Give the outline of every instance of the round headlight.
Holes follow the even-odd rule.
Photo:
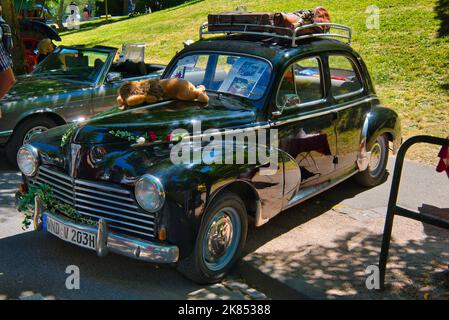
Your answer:
[[[24,144],[19,150],[17,154],[17,163],[20,170],[24,175],[29,176],[33,176],[36,172],[38,167],[38,163],[39,159],[37,149],[32,146],[28,144]]]
[[[135,187],[135,196],[137,201],[141,207],[145,210],[150,212],[154,212],[159,211],[162,207],[164,203],[165,199],[165,193],[162,185],[159,179],[153,176],[148,174],[143,176],[136,182]]]

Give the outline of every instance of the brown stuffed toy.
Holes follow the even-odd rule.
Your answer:
[[[153,103],[165,99],[173,99],[185,101],[197,101],[206,103],[210,100],[205,91],[205,86],[199,86],[195,87],[191,82],[183,79],[174,78],[172,79],[156,79],[137,81],[126,83],[119,89],[119,95],[117,99],[119,105],[124,108],[137,106],[146,103]]]

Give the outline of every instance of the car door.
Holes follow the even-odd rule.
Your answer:
[[[302,188],[313,186],[325,180],[334,173],[336,168],[334,161],[336,154],[336,137],[335,133],[336,115],[333,111],[331,104],[327,101],[324,83],[325,74],[323,70],[323,57],[317,55],[301,59],[288,66],[279,85],[276,97],[275,107],[272,118],[273,128],[278,129],[279,143],[279,149],[286,152],[296,162],[297,168],[300,172],[300,181],[288,181],[293,177],[297,179],[298,175],[286,173],[284,194],[294,196]]]
[[[362,127],[367,114],[370,110],[370,103],[366,100],[367,96],[361,71],[362,70],[357,59],[352,54],[343,52],[337,52],[333,53],[329,53],[327,59],[330,81],[330,97],[338,113],[338,118],[336,126],[338,161],[337,170],[343,173],[355,167],[358,155],[360,151],[360,139]]]

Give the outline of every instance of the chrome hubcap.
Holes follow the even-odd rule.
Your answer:
[[[29,142],[29,140],[37,134],[43,133],[44,132],[48,130],[48,128],[43,126],[36,126],[38,127],[31,128],[25,135],[23,140],[23,144],[25,144]]]
[[[241,228],[240,219],[238,214],[235,209],[229,207],[221,210],[214,216],[208,224],[203,242],[203,260],[208,269],[215,271],[222,269],[228,265],[234,256],[237,249],[240,238]]]
[[[371,149],[371,156],[369,166],[369,168],[371,175],[375,177],[380,174],[380,172],[382,169],[382,164],[386,155],[384,153],[385,148],[382,145],[381,141],[377,140],[376,142]]]

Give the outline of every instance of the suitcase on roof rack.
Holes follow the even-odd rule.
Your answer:
[[[215,14],[208,14],[208,31],[242,31],[267,32],[273,32],[272,29],[275,13],[269,12],[255,12],[233,11],[228,11]]]
[[[240,31],[244,34],[244,31],[260,32],[275,33],[283,35],[291,36],[294,29],[301,26],[318,22],[330,22],[330,18],[327,10],[322,7],[318,7],[312,10],[301,10],[293,13],[271,12],[255,12],[233,11],[228,11],[216,14],[208,14],[208,31]],[[329,26],[316,26],[297,31],[297,35],[316,33],[322,33],[329,30]]]

